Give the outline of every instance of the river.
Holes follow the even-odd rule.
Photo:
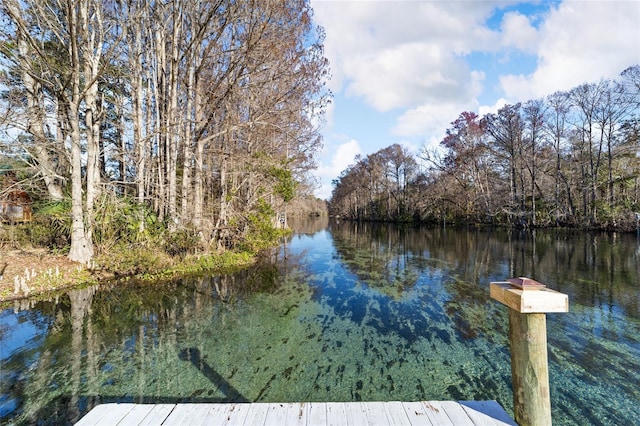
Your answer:
[[[507,308],[489,298],[489,282],[526,275],[570,296],[570,313],[547,315],[550,380],[553,418],[556,425],[634,425],[640,416],[640,241],[637,235],[540,230],[524,232],[509,230],[423,228],[311,220],[293,224],[297,232],[253,267],[233,274],[189,278],[174,282],[143,284],[133,282],[103,285],[62,293],[49,301],[25,300],[0,313],[0,424],[72,424],[99,402],[159,402],[450,400],[497,400],[509,413],[513,413]]]

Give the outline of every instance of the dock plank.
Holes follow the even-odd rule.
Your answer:
[[[76,424],[82,426],[115,425],[137,426],[142,425],[205,425],[266,426],[272,425],[305,426],[322,425],[347,426],[429,426],[433,425],[446,426],[472,426],[476,425],[517,426],[496,401],[427,401],[407,402],[391,401],[387,402],[328,402],[243,403],[216,404],[212,403],[190,404],[105,404],[96,406]]]
[[[253,404],[242,404],[246,406],[247,412],[243,426],[264,426],[266,423],[267,414],[269,409],[269,404],[263,403],[255,403]]]
[[[411,402],[402,402],[403,407],[407,416],[410,425],[414,426],[427,425],[432,425],[425,411],[425,407],[423,405],[420,401],[413,401]]]
[[[142,420],[139,424],[141,426],[152,426],[160,424],[166,419],[175,407],[175,404],[153,404],[151,410]]]
[[[282,425],[292,426],[301,425],[306,425],[307,417],[308,403],[298,403],[286,403],[282,408],[285,417]]]
[[[424,408],[424,413],[431,423],[432,425],[443,426],[463,425],[472,424],[468,418],[469,417],[457,417],[455,411],[453,414],[449,413],[441,401],[424,401],[421,403]]]
[[[325,424],[328,426],[339,426],[347,424],[347,417],[345,403],[329,402],[328,403],[320,404],[325,406],[326,410],[326,420]]]
[[[265,424],[282,425],[286,425],[287,412],[289,408],[289,404],[279,403],[271,403],[268,410]]]
[[[248,414],[250,410],[251,404],[240,403],[242,404],[229,404],[230,406],[227,410],[227,416],[225,420],[222,424],[226,426],[242,426],[247,424],[246,419]]]
[[[353,402],[348,404],[344,404],[346,420],[345,424],[355,426],[367,426],[367,421],[364,409],[364,406],[362,402]]]
[[[196,422],[191,422],[190,424],[195,426],[196,425],[202,426],[207,425],[225,425],[228,421],[228,417],[229,413],[232,408],[231,404],[227,405],[219,404],[210,404],[205,413],[203,417]]]
[[[112,403],[108,404],[101,404],[95,407],[75,424],[81,426],[94,426],[116,424],[122,420],[128,413],[132,409],[135,404],[119,404]]]
[[[366,418],[367,424],[371,426],[382,426],[391,424],[388,418],[384,405],[379,403],[373,402],[361,402]]]
[[[474,425],[473,421],[469,417],[466,412],[458,402],[448,401],[440,401],[439,403],[443,410],[449,418],[453,425],[463,424],[467,424]]]
[[[209,404],[177,404],[173,410],[169,413],[162,425],[177,425],[175,426],[182,425],[188,426],[200,424],[203,420],[206,413],[209,408]]]
[[[151,412],[154,408],[154,405],[144,404],[131,404],[133,406],[123,419],[117,425],[127,426],[131,426],[138,425],[142,424],[144,420]]]
[[[328,414],[329,408],[327,403],[307,403],[308,407],[307,412],[307,424],[311,425],[316,424],[328,424]]]
[[[407,415],[404,407],[400,401],[391,401],[383,405],[389,425],[400,426],[410,426],[411,424]]]

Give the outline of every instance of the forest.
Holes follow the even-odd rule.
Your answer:
[[[69,259],[88,265],[98,253],[142,247],[166,246],[171,255],[196,248],[207,251],[234,248],[256,250],[272,242],[278,218],[288,211],[323,212],[326,204],[312,196],[313,183],[308,172],[322,143],[319,131],[330,95],[325,85],[330,70],[323,51],[323,29],[314,25],[309,0],[161,0],[4,0],[0,6],[0,164],[1,196],[16,188],[29,193],[34,205],[34,220],[27,231],[35,242],[68,251]]]
[[[525,228],[544,227],[574,227],[588,229],[633,230],[640,223],[640,67],[636,65],[623,71],[618,78],[585,83],[568,91],[559,91],[543,98],[505,106],[482,117],[473,112],[463,112],[452,122],[439,146],[434,148],[424,147],[416,156],[400,144],[395,144],[370,155],[358,157],[334,182],[329,208],[331,214],[347,219],[383,221],[412,221],[445,224],[490,224]]]

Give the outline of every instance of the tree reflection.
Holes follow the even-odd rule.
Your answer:
[[[491,305],[488,292],[488,282],[526,275],[544,283],[549,287],[568,294],[572,304],[591,306],[605,306],[611,309],[621,309],[632,318],[639,318],[640,297],[637,285],[640,280],[639,244],[633,235],[616,233],[593,233],[552,230],[471,229],[463,230],[440,228],[410,228],[374,223],[343,222],[330,224],[336,249],[344,266],[367,286],[398,301],[404,293],[414,288],[424,271],[434,267],[446,272],[445,287],[451,298],[446,302],[447,312],[457,322],[459,331],[466,337],[476,336],[480,333],[492,333],[486,327],[488,315],[495,315],[487,306]]]
[[[344,222],[331,225],[331,230],[336,249],[344,266],[364,284],[396,300],[402,299],[403,293],[415,287],[419,274],[419,266],[413,262],[414,255],[406,236],[411,233],[411,228],[406,228],[385,224],[360,223],[356,222]]]

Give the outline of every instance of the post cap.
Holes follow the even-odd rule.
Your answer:
[[[490,294],[491,298],[520,313],[557,313],[569,311],[569,306],[568,295],[547,288],[542,284],[530,279],[524,278],[519,278],[501,282],[490,282]]]

